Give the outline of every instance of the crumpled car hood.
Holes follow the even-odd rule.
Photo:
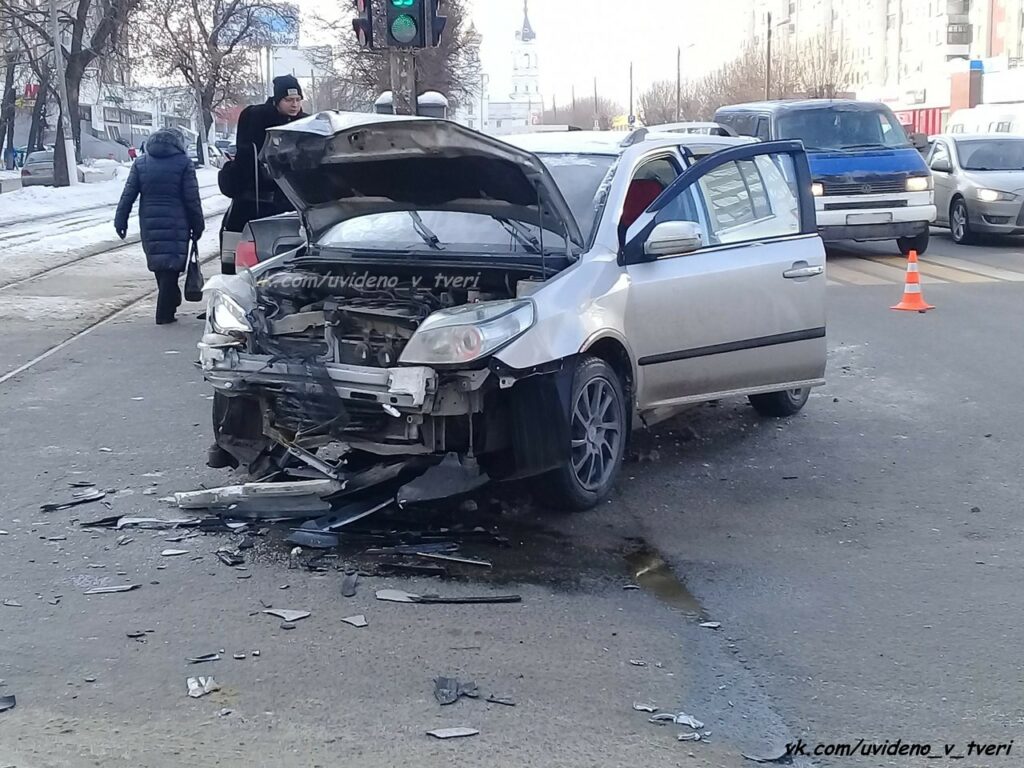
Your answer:
[[[262,156],[275,180],[300,212],[314,242],[336,224],[359,216],[401,210],[438,210],[492,215],[544,226],[581,250],[584,242],[579,226],[549,172],[535,155],[447,120],[406,116],[334,112],[322,112],[314,116],[269,130]]]

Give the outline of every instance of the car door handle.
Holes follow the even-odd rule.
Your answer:
[[[782,277],[789,279],[809,278],[823,274],[824,270],[824,266],[800,266],[794,265],[794,267],[784,272]]]

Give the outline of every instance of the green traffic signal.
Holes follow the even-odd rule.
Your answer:
[[[415,3],[415,0],[391,0],[392,6],[399,8],[406,8],[413,7]]]
[[[416,39],[418,32],[417,25],[414,18],[407,14],[403,14],[394,19],[391,26],[391,34],[394,39],[402,44],[408,44]],[[393,2],[406,2],[406,0],[393,0]]]

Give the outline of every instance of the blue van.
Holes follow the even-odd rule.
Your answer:
[[[922,255],[929,244],[929,225],[936,218],[932,177],[918,148],[914,146],[892,111],[882,104],[849,100],[803,100],[754,103],[722,107],[715,113],[715,121],[732,127],[738,134],[756,137],[762,140],[801,139],[807,151],[813,183],[818,230],[824,241],[853,240],[861,241],[895,239],[904,256],[913,250]]]

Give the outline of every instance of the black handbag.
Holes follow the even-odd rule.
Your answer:
[[[199,302],[203,300],[203,294],[204,280],[199,262],[198,242],[193,241],[187,262],[183,294],[186,301],[193,302]]]

